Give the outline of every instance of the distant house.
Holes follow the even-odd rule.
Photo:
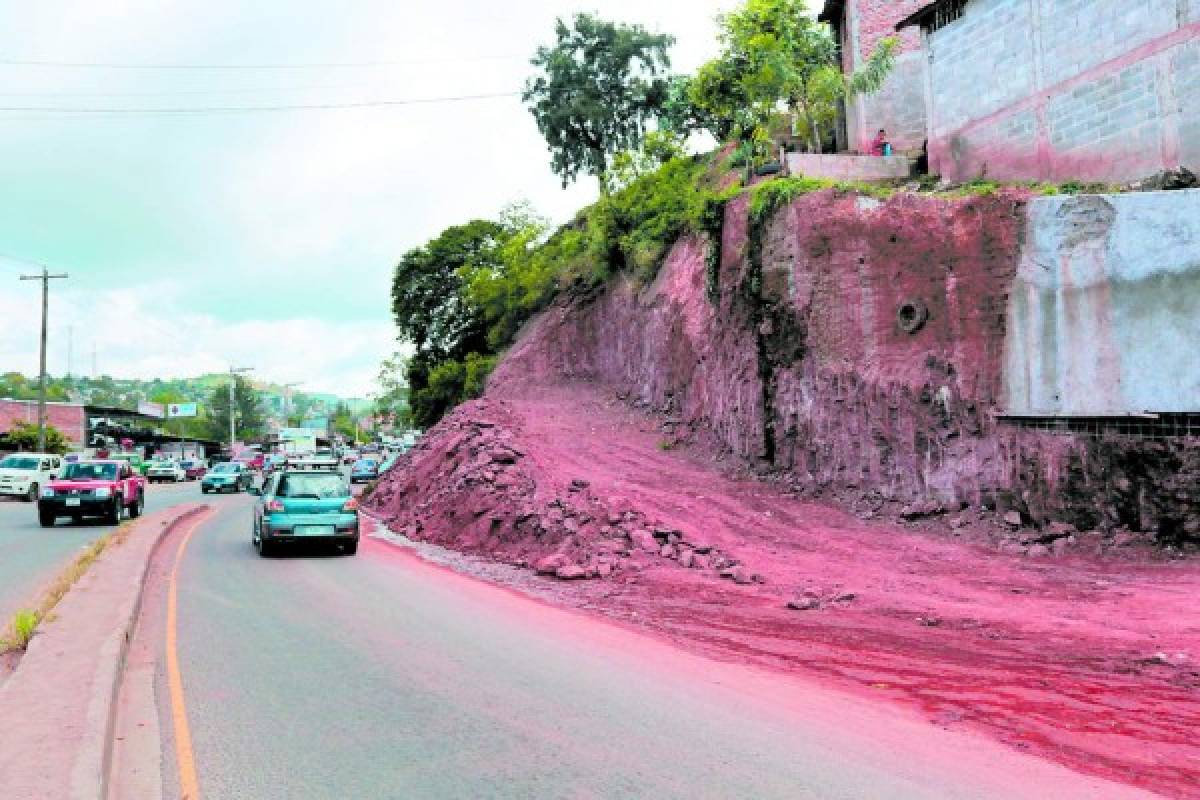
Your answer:
[[[868,154],[871,141],[880,128],[885,128],[896,151],[919,154],[926,135],[926,79],[919,30],[909,27],[897,33],[896,25],[924,6],[927,0],[826,0],[818,19],[829,24],[840,47],[843,71],[850,74],[862,64],[882,39],[891,36],[899,38],[898,55],[894,71],[880,92],[850,99],[846,104],[844,123],[838,133],[838,150]]]
[[[1183,165],[1200,165],[1200,0],[939,0],[920,4],[896,26],[909,40],[919,30],[925,57],[926,120],[931,170],[954,181],[984,176],[1006,179],[1075,180],[1125,182]],[[845,19],[853,7],[914,4],[846,0]],[[916,68],[896,73],[904,81],[915,81]],[[880,35],[871,25],[870,37]]]

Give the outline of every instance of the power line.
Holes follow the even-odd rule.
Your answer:
[[[162,63],[83,62],[40,60],[0,60],[0,66],[11,66],[84,69],[137,70],[300,70],[323,69],[358,69],[435,63],[501,61],[506,60],[528,59],[528,55],[481,55],[462,57],[437,57],[379,61],[349,62],[275,63],[244,64]]]
[[[452,103],[515,97],[520,96],[519,92],[395,100],[379,100],[337,103],[324,103],[235,106],[164,107],[152,108],[21,106],[0,106],[0,113],[96,114],[147,115],[172,114],[213,114],[279,112],[311,110],[341,110]]]
[[[62,98],[150,97],[199,96],[215,96],[237,94],[253,94],[257,93],[326,91],[331,90],[351,91],[364,89],[364,85],[328,84],[315,84],[268,87],[263,86],[214,89],[150,91],[108,92],[87,91],[77,92],[68,91],[64,92],[52,91],[0,92],[0,97],[17,98],[39,98],[43,99]]]

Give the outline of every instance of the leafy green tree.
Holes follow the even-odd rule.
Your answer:
[[[704,66],[697,76],[676,75],[669,78],[665,99],[658,120],[660,129],[684,140],[695,132],[708,132],[720,142],[728,140],[732,134],[733,122],[737,100],[727,100],[717,102],[715,96],[700,103],[699,98],[720,88],[711,82],[716,76],[712,74],[703,75]],[[709,109],[711,105],[718,105],[726,111],[720,116]],[[736,80],[729,85],[736,86]]]
[[[37,450],[39,440],[37,424],[17,421],[7,435],[8,443],[19,450],[28,452]],[[53,426],[48,424],[45,431],[46,437],[45,452],[60,454],[66,453],[70,446],[70,441],[62,432]]]
[[[540,47],[531,62],[540,72],[528,81],[522,95],[551,151],[553,171],[561,177],[564,188],[583,172],[600,178],[601,192],[608,190],[604,178],[612,155],[638,147],[650,121],[658,116],[667,96],[666,70],[671,66],[668,51],[676,40],[670,35],[649,33],[644,27],[610,22],[589,14],[576,14],[570,26],[560,18],[556,22],[556,44]]]
[[[239,375],[235,379],[234,398],[235,418],[238,440],[245,441],[261,438],[266,432],[266,419],[259,392]],[[223,442],[228,441],[229,433],[230,407],[228,385],[215,387],[209,396],[206,430],[208,438]]]
[[[461,359],[466,353],[482,349],[485,339],[484,323],[478,309],[467,302],[462,289],[461,271],[499,266],[498,249],[505,233],[500,223],[484,220],[475,220],[464,225],[449,228],[428,244],[405,253],[395,270],[392,289],[392,309],[401,338],[414,346],[417,356],[435,362],[448,359]]]
[[[350,441],[356,441],[360,432],[357,424],[355,416],[347,405],[340,402],[335,408],[330,418],[330,422],[333,432],[340,434]]]
[[[373,410],[375,416],[393,424],[406,424],[409,420],[409,388],[406,375],[408,358],[400,352],[396,352],[381,363],[377,379],[377,384],[380,390],[374,401]]]
[[[637,179],[655,172],[674,159],[682,158],[687,154],[682,139],[673,132],[663,131],[652,131],[647,133],[639,149],[618,153],[613,159],[609,170],[605,177],[608,184],[608,191],[610,195],[628,187]]]
[[[741,8],[718,17],[723,52],[719,58],[703,66],[691,85],[691,99],[696,105],[722,120],[722,128],[744,141],[763,140],[769,118],[783,105],[794,115],[812,151],[819,152],[826,134],[831,130],[841,100],[852,95],[878,91],[894,66],[895,39],[883,39],[859,71],[845,77],[839,64],[838,47],[828,26],[815,21],[808,13],[806,0],[747,0]]]
[[[687,89],[687,102],[696,110],[688,112],[698,120],[704,120],[705,128],[720,142],[746,139],[753,130],[764,125],[777,98],[752,97],[742,79],[749,66],[744,57],[736,53],[727,52],[720,57],[702,65],[695,76],[681,87]],[[673,108],[685,107],[681,98]]]
[[[412,395],[412,414],[414,423],[420,428],[428,428],[442,418],[446,413],[464,400],[480,396],[484,390],[487,378],[497,362],[497,358],[471,353],[462,361],[445,361],[432,368],[423,381],[423,387]]]

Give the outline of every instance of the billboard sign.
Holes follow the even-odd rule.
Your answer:
[[[198,413],[198,404],[194,403],[176,403],[168,405],[168,416],[172,418],[197,417]]]
[[[158,403],[142,402],[138,402],[137,412],[142,415],[161,419],[165,417],[164,405]]]

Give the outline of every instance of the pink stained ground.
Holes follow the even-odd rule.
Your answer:
[[[704,533],[713,543],[764,577],[762,586],[739,586],[663,559],[601,581],[566,583],[530,576],[513,579],[561,604],[595,610],[719,658],[813,677],[881,699],[916,708],[937,725],[985,732],[1011,746],[1085,772],[1177,797],[1200,797],[1200,664],[1200,616],[1194,606],[1200,591],[1200,563],[1073,556],[1041,559],[1002,555],[973,543],[969,530],[962,540],[865,522],[830,507],[798,501],[762,481],[730,479],[705,449],[663,452],[656,420],[629,409],[591,386],[575,384],[493,394],[488,419],[513,432],[543,495],[564,492],[572,479],[585,479],[610,508],[637,510],[665,525]],[[788,610],[785,602],[808,589],[823,597],[851,592],[855,598],[809,611]]]

